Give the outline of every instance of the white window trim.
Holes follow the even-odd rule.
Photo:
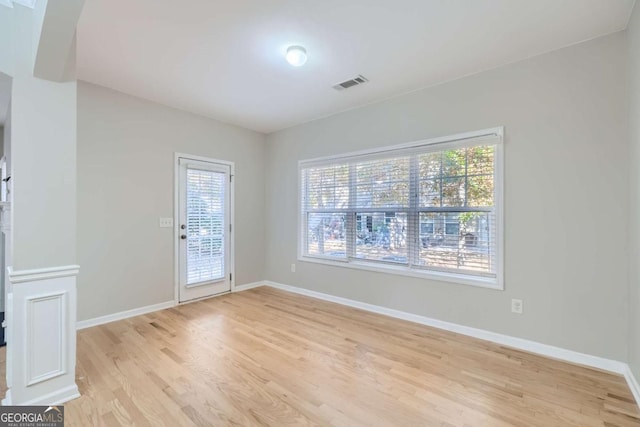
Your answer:
[[[296,209],[298,210],[297,239],[297,259],[301,262],[307,262],[346,268],[406,276],[473,286],[497,290],[504,290],[504,143],[504,127],[497,127],[482,130],[423,140],[408,143],[317,158],[298,161],[298,193]],[[390,151],[422,147],[430,145],[434,146],[434,151],[440,150],[439,145],[447,143],[463,142],[467,140],[490,136],[498,137],[495,154],[495,210],[497,227],[496,258],[496,278],[490,278],[430,270],[422,270],[403,266],[345,259],[341,260],[322,256],[304,255],[304,237],[302,232],[303,214],[301,207],[302,199],[302,170],[314,164],[325,164],[335,160],[345,160],[351,157],[371,156],[380,155]]]

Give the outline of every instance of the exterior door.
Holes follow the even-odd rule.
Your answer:
[[[179,259],[179,301],[183,302],[231,291],[231,239],[230,205],[231,201],[231,165],[183,158],[178,158],[179,181],[178,185],[179,209],[178,219]]]

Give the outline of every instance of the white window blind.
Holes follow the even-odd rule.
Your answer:
[[[187,268],[187,286],[220,279],[225,277],[224,236],[225,226],[224,221],[225,205],[224,207],[225,195],[226,175],[223,173],[187,167],[186,175],[186,204],[187,254],[186,258]]]
[[[501,138],[498,132],[474,137],[454,138],[449,142],[414,144],[397,148],[392,147],[374,152],[301,162],[300,248],[302,257],[362,266],[389,267],[390,272],[435,273],[443,277],[477,280],[495,288],[499,286],[501,220],[500,192],[501,166],[500,160]]]

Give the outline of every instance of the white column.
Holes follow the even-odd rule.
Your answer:
[[[74,69],[75,25],[84,0],[50,2],[37,0],[33,10],[17,5],[9,9],[13,52],[12,70],[10,187],[9,255],[6,308],[7,370],[7,393],[2,403],[6,405],[59,404],[79,396],[75,381],[76,349],[76,278],[79,268],[76,264],[76,83],[68,71]]]
[[[9,390],[2,404],[57,404],[79,396],[75,376],[76,276],[79,268],[76,264],[76,192],[75,188],[76,162],[76,82],[57,83],[26,76],[14,77],[12,92],[12,137],[11,210],[12,216],[8,249],[11,255],[6,306],[7,372],[7,385]]]

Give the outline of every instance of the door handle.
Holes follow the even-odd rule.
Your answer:
[[[183,234],[183,235],[180,236],[180,238],[184,240],[185,238],[186,240],[187,236]]]

